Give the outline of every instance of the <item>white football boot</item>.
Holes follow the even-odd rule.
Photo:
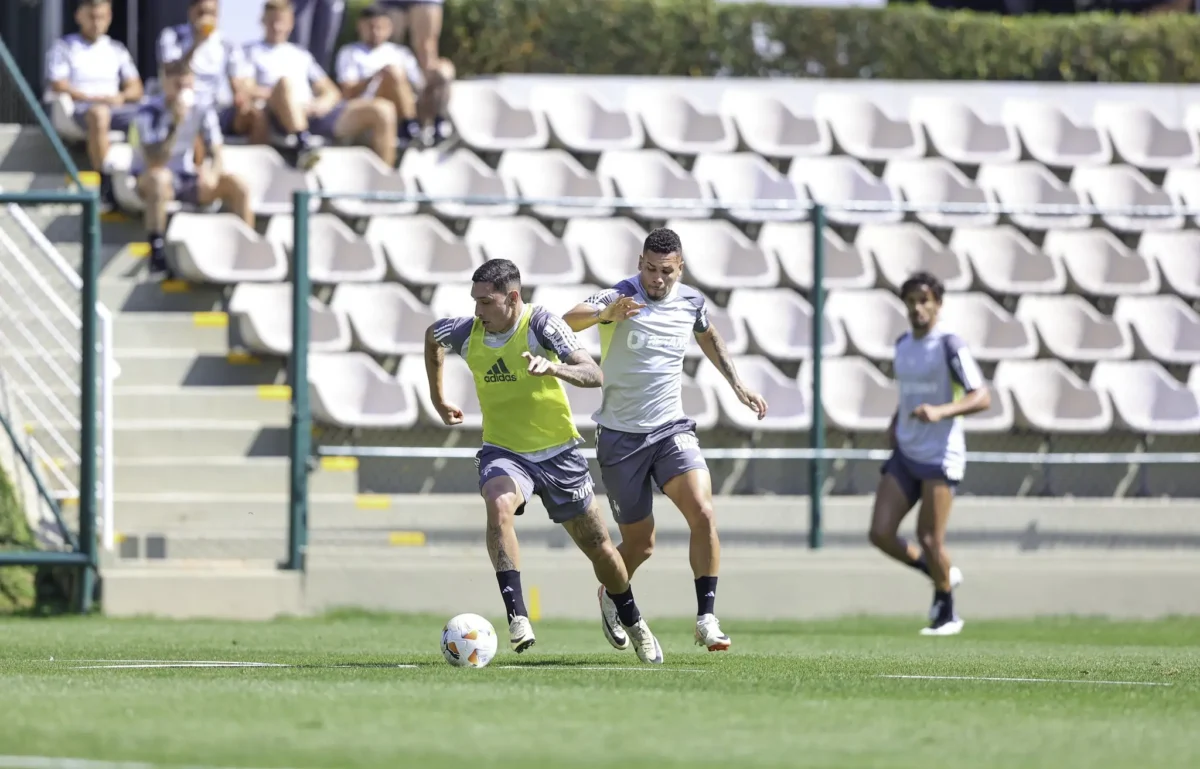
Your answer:
[[[641,662],[649,664],[663,664],[664,658],[661,647],[643,618],[631,626],[625,626],[637,654]]]
[[[952,611],[948,612],[944,611],[944,605],[942,601],[935,600],[930,611],[930,625],[919,632],[924,636],[948,636],[960,634],[965,623],[957,614]]]
[[[697,618],[695,630],[695,640],[697,645],[704,646],[711,652],[728,650],[731,645],[731,640],[721,629],[718,619],[712,614],[705,614]]]
[[[952,590],[958,588],[963,582],[963,573],[958,567],[952,566],[949,573],[950,584]],[[931,606],[929,613],[929,619],[932,621],[936,619],[938,609],[937,604]]]
[[[620,623],[617,608],[604,587],[600,586],[598,596],[602,618],[602,626],[606,639],[615,649],[622,650],[628,649],[630,645],[630,638]]]
[[[513,618],[509,625],[510,639],[510,643],[512,650],[518,654],[533,646],[536,641],[534,633],[530,621],[527,617],[518,615]]]

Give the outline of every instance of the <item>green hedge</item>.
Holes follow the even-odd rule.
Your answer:
[[[507,73],[551,73],[762,77],[770,75],[840,78],[1200,83],[1200,17],[1185,14],[1041,16],[1004,17],[998,15],[940,11],[921,6],[896,5],[882,10],[798,8],[717,3],[713,0],[448,0],[441,49],[456,64],[461,76]],[[764,57],[754,46],[755,29],[763,29],[783,46],[781,55]],[[354,15],[368,0],[350,0],[343,42],[353,38]]]
[[[0,550],[31,550],[37,548],[28,524],[25,513],[19,504],[12,483],[4,470],[0,467]],[[31,611],[37,602],[36,569],[32,567],[0,567],[0,614]],[[4,436],[0,440],[8,440]]]

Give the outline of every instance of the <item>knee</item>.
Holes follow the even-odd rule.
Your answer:
[[[173,174],[169,169],[162,167],[155,167],[147,170],[142,182],[142,187],[146,195],[152,198],[168,199],[173,196],[174,184]]]
[[[377,130],[381,130],[389,133],[394,133],[394,128],[397,120],[395,107],[389,102],[385,100],[376,99],[373,103],[372,123]]]
[[[689,518],[689,526],[692,531],[699,532],[709,532],[715,529],[715,513],[711,502],[706,501],[701,503]]]
[[[886,549],[895,540],[895,534],[880,527],[873,527],[869,530],[868,537],[871,544],[878,549]]]
[[[487,513],[487,523],[489,527],[504,527],[512,524],[519,504],[520,495],[514,491],[485,492],[484,496]]]
[[[381,83],[388,84],[395,86],[400,86],[407,83],[407,77],[400,68],[395,65],[389,65],[380,70],[380,77]]]
[[[107,131],[111,124],[111,112],[109,106],[102,104],[96,104],[89,109],[85,117],[88,128],[95,131]]]
[[[917,534],[919,543],[923,551],[928,552],[935,552],[941,549],[944,543],[941,538],[936,535],[933,531],[919,530]]]
[[[230,197],[243,198],[248,195],[248,187],[246,183],[240,176],[233,174],[223,174],[218,181],[218,186],[220,190]]]
[[[651,530],[648,534],[630,537],[624,541],[621,549],[626,558],[634,564],[639,564],[647,560],[652,556],[655,546],[655,532]]]

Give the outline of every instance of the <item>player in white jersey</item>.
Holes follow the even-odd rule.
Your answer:
[[[912,330],[896,340],[894,369],[900,392],[898,408],[889,428],[889,442],[894,452],[883,467],[875,499],[869,540],[885,554],[931,577],[935,590],[929,625],[921,631],[923,635],[953,635],[961,632],[964,623],[955,611],[952,591],[962,580],[961,571],[952,566],[944,541],[956,486],[963,478],[966,462],[962,417],[988,409],[991,398],[980,370],[962,339],[937,325],[945,286],[933,275],[919,271],[901,286],[900,295],[905,303]],[[902,521],[919,502],[917,529],[919,548],[896,534]]]
[[[720,335],[708,320],[704,294],[679,282],[683,273],[683,250],[677,233],[662,227],[649,233],[639,259],[639,274],[594,295],[564,316],[575,332],[601,323],[603,394],[601,409],[593,417],[597,425],[597,456],[609,500],[623,539],[619,548],[630,576],[652,553],[655,531],[652,509],[652,481],[682,512],[690,528],[690,557],[697,599],[696,642],[712,651],[729,649],[731,643],[714,614],[720,552],[714,517],[710,474],[700,450],[694,423],[682,409],[682,381],[684,357],[690,340],[694,335],[706,357],[720,370],[741,401],[762,419],[768,410],[765,400],[742,383]],[[613,601],[601,587],[599,595],[605,635],[614,648],[624,649],[630,643],[620,624]]]

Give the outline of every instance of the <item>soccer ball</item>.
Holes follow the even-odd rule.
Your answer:
[[[488,620],[476,614],[464,613],[451,618],[442,629],[441,648],[446,661],[452,666],[482,668],[487,666],[497,652],[498,638],[493,626]]]

